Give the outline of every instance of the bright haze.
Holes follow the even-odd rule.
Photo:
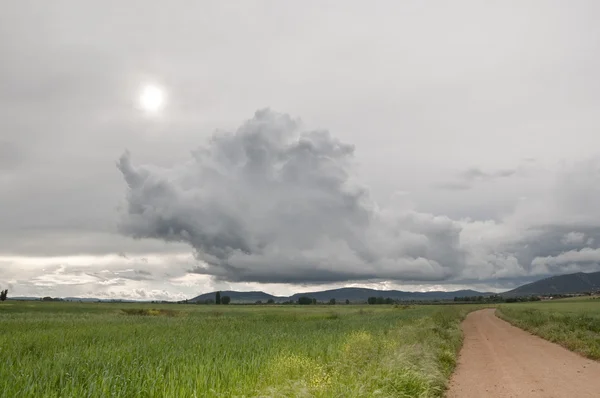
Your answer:
[[[202,2],[116,1],[86,2],[74,1],[4,1],[0,6],[0,282],[14,296],[60,296],[176,300],[215,290],[261,290],[276,294],[350,286],[423,291],[469,288],[495,292],[552,274],[600,270],[600,26],[598,1],[402,1]]]

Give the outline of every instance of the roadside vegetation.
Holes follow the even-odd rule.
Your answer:
[[[335,306],[230,306],[46,302],[5,302],[0,307],[0,390],[3,396],[28,397],[134,397],[231,397],[441,397],[453,368],[462,339],[459,324],[471,306],[357,306],[353,305]]]
[[[591,359],[600,360],[600,299],[587,298],[546,301],[534,303],[520,303],[500,306],[497,311],[498,316],[514,325],[540,336],[548,340],[562,345]]]

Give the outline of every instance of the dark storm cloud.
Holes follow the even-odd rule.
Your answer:
[[[123,233],[138,238],[153,238],[189,243],[196,251],[198,258],[207,263],[206,268],[197,268],[193,271],[232,281],[291,282],[323,282],[377,278],[404,280],[444,280],[457,272],[461,265],[461,252],[458,246],[459,229],[451,219],[410,212],[389,215],[379,210],[367,191],[353,180],[353,147],[336,140],[326,131],[301,131],[299,122],[287,116],[267,110],[262,110],[233,133],[219,132],[204,146],[194,151],[192,160],[171,169],[133,166],[127,152],[117,164],[129,186],[128,210],[121,225]]]
[[[560,172],[549,197],[540,196],[541,203],[534,204],[537,213],[525,206],[499,222],[478,222],[431,215],[404,208],[380,208],[354,179],[353,147],[338,141],[324,131],[302,131],[300,123],[285,115],[263,109],[233,133],[218,132],[208,144],[194,151],[191,160],[169,169],[133,166],[128,152],[120,159],[118,166],[129,186],[128,208],[121,225],[122,233],[138,238],[151,238],[188,243],[206,265],[193,268],[190,272],[209,275],[229,281],[324,283],[348,280],[381,279],[403,281],[438,281],[459,280],[477,275],[478,281],[558,273],[566,269],[595,269],[598,263],[577,261],[569,268],[561,267],[564,261],[562,253],[593,247],[598,241],[599,221],[587,215],[590,225],[577,225],[572,222],[585,209],[579,203],[584,193],[574,188],[583,188],[588,200],[600,199],[583,186],[594,186],[589,179],[598,180],[598,176],[582,173],[582,168],[594,168],[594,162],[580,163]],[[486,173],[476,168],[461,174],[467,181],[505,178],[514,174],[513,169]],[[584,258],[579,251],[568,258]],[[527,217],[516,219],[525,211]],[[577,175],[580,182],[573,180],[572,175]]]

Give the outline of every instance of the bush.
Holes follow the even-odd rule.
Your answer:
[[[224,296],[222,297],[221,298],[221,304],[228,305],[230,303],[231,299],[229,296]]]
[[[303,305],[309,305],[313,303],[313,299],[310,299],[312,298],[305,296],[301,296],[303,297],[299,297],[298,302],[298,304]]]

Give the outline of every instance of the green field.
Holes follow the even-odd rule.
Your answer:
[[[515,325],[579,353],[593,359],[600,359],[600,299],[581,298],[579,299],[567,299],[529,303],[504,304],[499,307],[497,315]]]
[[[283,397],[441,397],[461,344],[460,322],[471,306],[360,306],[348,305],[326,306],[232,306],[125,304],[96,304],[37,302],[5,302],[0,304],[0,395],[8,397]]]

